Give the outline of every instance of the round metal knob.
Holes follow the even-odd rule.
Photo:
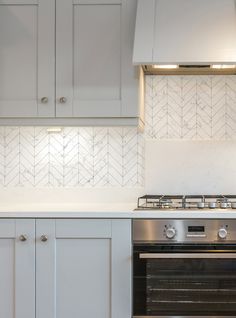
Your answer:
[[[49,238],[45,235],[42,235],[40,238],[42,242],[46,242],[48,239]]]
[[[170,239],[174,238],[176,235],[176,229],[171,227],[166,229],[166,233],[165,233],[167,238]]]
[[[220,239],[225,239],[227,237],[228,233],[226,229],[224,228],[220,228],[218,232],[218,235]]]
[[[22,235],[19,236],[19,240],[23,242],[27,240],[27,236],[22,234]]]
[[[46,97],[42,97],[41,99],[41,103],[45,104],[48,103],[48,98]]]
[[[61,97],[60,99],[59,97],[59,102],[62,104],[66,103],[67,101],[66,97]]]

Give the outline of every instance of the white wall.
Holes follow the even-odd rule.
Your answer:
[[[146,176],[145,180],[147,193],[174,194],[236,194],[236,141],[206,141],[170,140],[148,140],[146,143]]]

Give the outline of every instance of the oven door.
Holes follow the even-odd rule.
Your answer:
[[[133,291],[133,313],[134,317],[174,317],[179,318],[183,317],[187,318],[194,317],[236,317],[236,245],[222,245],[217,244],[191,245],[182,244],[170,245],[134,245]]]

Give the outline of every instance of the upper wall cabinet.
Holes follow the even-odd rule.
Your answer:
[[[55,14],[55,5],[53,0],[0,0],[0,117],[45,117],[54,116],[54,110],[55,106],[54,99],[54,82],[55,50],[54,44]]]
[[[132,59],[137,0],[0,0],[0,124],[11,123],[3,120],[15,118],[17,124],[17,119],[21,118],[19,122],[24,125],[27,119],[29,124],[80,124],[79,120],[90,120],[89,124],[96,124],[96,120],[112,119],[114,124],[133,119],[137,120],[140,116],[139,97],[139,78],[138,69],[132,65]]]
[[[57,74],[56,78],[57,86],[57,101],[56,112],[58,117],[138,117],[138,78],[137,69],[133,68],[132,61],[133,44],[136,12],[136,0],[57,0],[57,36],[56,40]]]

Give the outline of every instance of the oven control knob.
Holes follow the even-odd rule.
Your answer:
[[[169,239],[173,239],[176,235],[176,229],[172,227],[168,227],[170,228],[167,228],[165,233],[167,238]]]
[[[220,239],[225,239],[226,238],[228,233],[226,229],[224,228],[220,228],[218,232],[218,235]]]

